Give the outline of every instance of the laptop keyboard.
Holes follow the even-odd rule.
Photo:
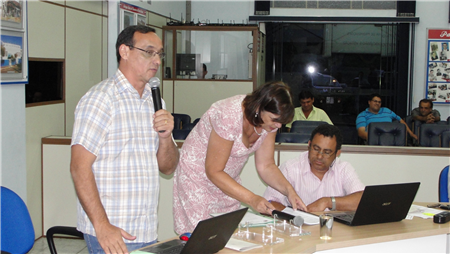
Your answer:
[[[334,216],[340,219],[345,221],[352,222],[352,221],[354,217],[354,213],[348,213],[344,214],[341,214]]]
[[[174,246],[170,248],[165,249],[155,253],[156,254],[177,254],[181,253],[181,252],[184,247],[184,245],[180,245],[178,246]]]

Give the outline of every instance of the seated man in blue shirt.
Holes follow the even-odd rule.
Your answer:
[[[410,136],[417,140],[417,136],[410,130],[405,121],[404,121],[397,115],[389,109],[385,107],[381,107],[381,95],[377,94],[370,95],[368,103],[369,107],[364,111],[359,114],[356,120],[356,127],[358,132],[358,136],[364,140],[368,140],[368,134],[367,129],[368,125],[372,122],[391,122],[395,119],[404,124],[405,124],[407,132],[411,135]]]

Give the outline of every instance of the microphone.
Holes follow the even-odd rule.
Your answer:
[[[159,86],[160,86],[160,79],[157,77],[153,77],[149,80],[149,84],[151,88],[152,95],[155,113],[159,110],[162,109],[162,104]],[[165,132],[165,130],[160,130],[159,133]]]
[[[292,219],[293,224],[296,226],[300,227],[303,225],[304,221],[304,219],[300,216],[294,216],[290,214],[275,210],[273,210],[272,213],[273,216],[277,215],[277,218],[284,220],[291,221]]]
[[[149,80],[149,84],[151,88],[153,101],[154,107],[155,112],[156,112],[161,109],[162,109],[162,105],[160,91],[159,87],[160,85],[160,79],[157,77],[153,77]]]

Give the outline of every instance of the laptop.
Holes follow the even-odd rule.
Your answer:
[[[412,183],[407,183],[383,185],[378,185],[366,186],[359,204],[355,212],[349,212],[333,214],[334,220],[351,226],[374,224],[400,221],[405,218],[413,202],[421,182],[414,182]]]
[[[154,253],[172,253],[176,254],[181,253],[181,254],[188,253],[215,253],[223,249],[231,237],[240,222],[246,213],[248,209],[247,207],[215,217],[200,221],[192,233],[188,241],[184,241],[177,239],[172,240],[159,244],[152,245],[139,250],[139,251]]]

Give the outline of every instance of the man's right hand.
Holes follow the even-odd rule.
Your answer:
[[[96,229],[96,236],[98,241],[100,245],[106,253],[128,253],[127,248],[122,238],[122,237],[128,240],[135,240],[136,236],[131,235],[122,229],[115,226],[109,223],[105,223]]]

